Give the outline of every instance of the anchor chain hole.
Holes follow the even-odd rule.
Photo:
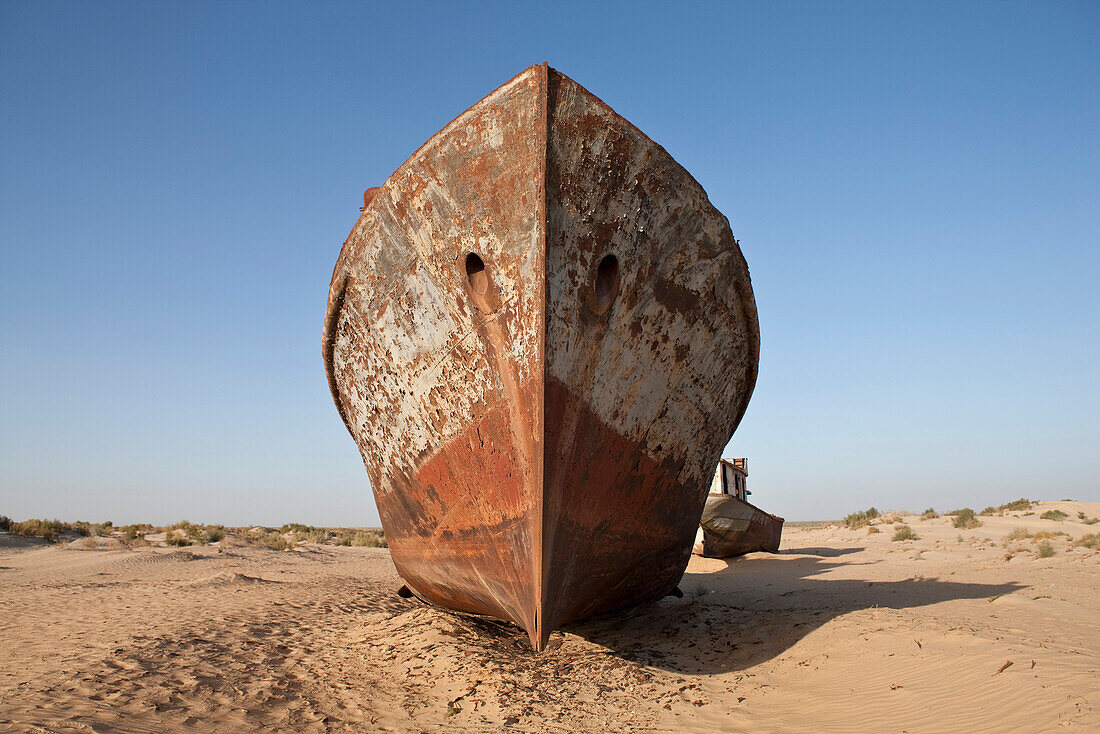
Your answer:
[[[594,284],[594,299],[597,313],[602,314],[609,309],[617,295],[619,287],[619,265],[617,257],[613,254],[609,254],[602,259],[597,268]]]
[[[484,295],[488,288],[489,280],[484,261],[475,253],[471,252],[466,256],[465,265],[467,280],[471,291],[476,294],[480,295]]]

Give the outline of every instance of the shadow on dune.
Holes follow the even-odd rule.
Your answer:
[[[803,548],[783,548],[777,553],[780,555],[799,554],[797,555],[810,555],[822,557],[837,557],[862,551],[863,547],[836,548],[822,547],[805,547]]]
[[[845,555],[862,549],[803,548],[788,552],[801,554],[796,558],[757,555],[728,560],[726,568],[710,573],[687,573],[681,582],[684,599],[671,599],[566,626],[565,630],[609,649],[627,660],[681,673],[704,674],[736,671],[764,662],[786,651],[803,637],[838,616],[869,608],[905,609],[961,599],[982,599],[1009,593],[1025,587],[1017,583],[997,584],[964,583],[921,578],[890,581],[814,578],[837,566],[849,567],[861,564],[828,562],[821,558]]]

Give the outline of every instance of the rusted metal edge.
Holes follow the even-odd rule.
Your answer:
[[[535,556],[537,563],[533,564],[535,573],[535,626],[529,634],[532,645],[536,651],[544,649],[552,630],[546,628],[547,602],[545,591],[548,581],[549,560],[546,556],[544,540],[546,532],[545,501],[545,464],[546,460],[545,413],[547,402],[546,376],[549,370],[547,351],[547,313],[549,309],[546,277],[538,280],[542,305],[539,315],[541,322],[536,330],[539,340],[539,346],[542,390],[535,434],[540,440],[537,463],[533,470],[536,477],[536,514],[534,520]],[[543,271],[547,266],[547,241],[549,225],[547,199],[549,120],[549,63],[544,61],[539,70],[539,91],[537,98],[539,107],[536,135],[536,150],[539,172],[537,220],[541,229],[538,238],[538,246],[541,252]]]

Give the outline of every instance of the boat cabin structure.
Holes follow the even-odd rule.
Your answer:
[[[724,458],[719,461],[710,489],[710,494],[732,495],[744,501],[751,492],[747,490],[747,458]]]

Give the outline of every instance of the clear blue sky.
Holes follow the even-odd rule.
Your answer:
[[[87,3],[3,2],[0,16],[0,514],[97,520],[370,525],[378,520],[362,463],[329,398],[320,355],[322,316],[332,266],[368,186],[379,184],[426,139],[469,105],[528,65],[544,60],[582,83],[660,143],[700,181],[731,223],[750,265],[763,332],[760,377],[750,408],[727,454],[750,457],[749,486],[762,506],[792,519],[833,518],[865,506],[945,509],[999,503],[1018,497],[1100,499],[1100,5],[1085,3],[627,3],[591,8],[584,4]]]

